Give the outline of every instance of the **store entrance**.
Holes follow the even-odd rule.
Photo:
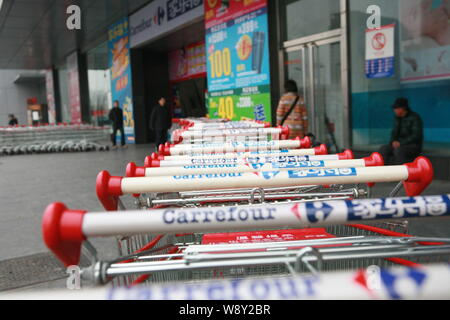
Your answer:
[[[297,82],[300,93],[304,98],[308,110],[309,120],[309,131],[313,133],[318,141],[325,143],[330,146],[330,152],[340,152],[343,148],[345,143],[346,115],[343,105],[345,90],[342,79],[342,75],[345,70],[342,63],[341,54],[341,42],[340,29],[322,34],[301,39],[290,41],[290,46],[285,47],[285,74],[288,79],[292,79]]]
[[[145,143],[154,142],[155,138],[154,132],[149,128],[149,121],[153,110],[161,97],[165,97],[174,116],[178,118],[193,117],[204,117],[207,113],[205,102],[206,82],[206,58],[204,38],[204,21],[197,21],[171,33],[164,37],[132,50],[133,93],[135,110],[136,136],[137,143]]]
[[[173,111],[175,117],[183,118],[192,117],[204,117],[207,113],[205,97],[206,85],[206,77],[198,77],[198,78],[186,80],[184,81],[171,83],[170,98],[172,99]]]

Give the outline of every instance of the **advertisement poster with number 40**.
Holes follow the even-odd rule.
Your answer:
[[[270,71],[269,60],[269,48],[267,8],[267,0],[205,0],[206,41],[207,66],[208,82],[208,101],[211,118],[220,118],[236,120],[254,119],[264,121],[271,121]]]

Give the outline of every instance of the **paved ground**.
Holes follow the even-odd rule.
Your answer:
[[[0,233],[1,237],[0,254],[1,260],[14,258],[46,251],[41,239],[41,232],[40,228],[42,214],[47,205],[57,201],[65,203],[69,208],[97,211],[102,210],[95,193],[95,183],[98,173],[103,170],[108,170],[113,175],[124,176],[126,165],[134,160],[138,165],[143,165],[145,157],[153,152],[153,146],[131,146],[127,149],[122,149],[106,152],[38,155],[5,157],[0,158],[0,174],[2,181],[0,185]]]
[[[123,175],[128,162],[135,161],[138,165],[142,165],[145,157],[153,151],[153,146],[131,146],[127,149],[123,149],[102,153],[53,154],[45,155],[0,157],[0,174],[1,178],[0,189],[0,273],[3,277],[3,288],[0,276],[0,290],[17,289],[17,287],[37,289],[60,287],[64,286],[65,281],[61,279],[61,271],[43,270],[41,275],[37,274],[33,279],[26,278],[16,287],[4,279],[6,272],[14,272],[14,264],[36,263],[42,267],[42,254],[48,253],[41,239],[41,219],[43,211],[48,204],[57,201],[63,202],[70,208],[94,211],[103,210],[95,194],[95,180],[98,173],[102,170],[109,170],[112,175]],[[424,223],[411,223],[411,234],[425,236],[445,236],[450,237],[450,220],[441,220]],[[114,239],[110,239],[94,240],[94,245],[98,247],[102,258],[113,258],[116,252]],[[437,194],[450,193],[450,181],[444,182],[437,181],[427,190],[426,194]],[[374,188],[373,196],[387,196],[394,185],[390,184],[381,184]],[[45,255],[45,259],[50,259],[48,264],[49,268],[54,268],[54,262],[51,255]]]

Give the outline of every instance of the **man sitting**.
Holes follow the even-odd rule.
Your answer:
[[[398,98],[393,105],[394,112],[396,116],[391,138],[390,144],[381,147],[380,152],[384,158],[387,165],[388,164],[401,165],[412,161],[422,153],[423,141],[423,122],[420,116],[409,108],[409,103],[407,99],[403,98]],[[390,161],[392,156],[394,161]]]

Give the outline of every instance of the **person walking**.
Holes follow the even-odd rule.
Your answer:
[[[18,120],[15,116],[14,114],[10,114],[9,117],[9,124],[7,125],[12,126],[17,126],[19,124]]]
[[[277,110],[277,125],[282,126],[288,126],[290,130],[290,139],[294,139],[297,137],[304,138],[308,132],[308,120],[307,111],[304,102],[304,98],[299,95],[297,83],[293,80],[288,80],[285,84],[285,94],[281,98]]]
[[[113,130],[113,132],[111,136],[111,140],[113,145],[113,149],[117,149],[117,134],[119,130],[121,134],[121,143],[122,147],[126,147],[125,137],[124,126],[124,118],[123,111],[120,107],[120,105],[118,101],[114,101],[113,108],[110,112],[109,114],[109,118],[112,122]]]
[[[149,125],[150,129],[154,132],[155,136],[156,148],[158,150],[160,145],[166,144],[168,136],[168,131],[172,126],[172,114],[170,108],[166,104],[166,99],[162,96],[154,107],[151,114]]]
[[[395,117],[394,127],[392,131],[390,143],[388,145],[382,146],[379,152],[384,157],[386,164],[401,165],[412,161],[422,153],[424,135],[423,130],[423,122],[420,116],[410,109],[408,100],[404,98],[398,98],[395,102],[393,106]]]

